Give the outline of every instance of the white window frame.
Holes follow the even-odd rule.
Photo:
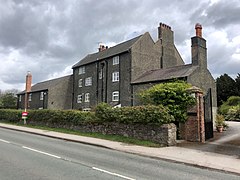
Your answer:
[[[119,80],[119,72],[113,72],[112,75],[112,82],[118,82]]]
[[[85,102],[90,102],[90,93],[85,93]]]
[[[85,74],[85,66],[81,66],[83,67],[79,67],[79,74]]]
[[[44,98],[44,92],[40,92],[40,100],[43,100]]]
[[[77,95],[77,103],[82,103],[83,98],[83,94],[79,94],[81,95]]]
[[[102,79],[103,77],[103,69],[101,68],[99,72],[99,79]]]
[[[113,92],[112,93],[112,101],[117,102],[115,101],[119,101],[119,91],[115,91]]]
[[[23,101],[22,100],[22,95],[19,95],[19,102]]]
[[[79,87],[82,87],[83,83],[83,79],[79,79],[78,84]]]
[[[32,93],[30,93],[28,97],[28,101],[32,101]]]
[[[89,77],[85,79],[85,86],[92,86],[92,77]]]
[[[118,65],[119,63],[119,56],[115,56],[114,58],[113,56],[113,65]]]

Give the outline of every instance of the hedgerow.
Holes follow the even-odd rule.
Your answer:
[[[148,106],[138,106],[128,107],[114,108],[104,103],[97,105],[95,112],[86,112],[74,110],[29,110],[27,121],[28,124],[41,125],[45,125],[51,127],[63,127],[70,128],[74,126],[78,126],[84,123],[104,123],[115,122],[129,124],[155,124],[160,125],[169,123],[174,121],[174,117],[169,114],[169,110],[160,105],[161,106],[146,105]],[[4,121],[16,123],[21,121],[21,116],[22,110],[10,110],[0,109],[0,121]]]
[[[96,113],[97,121],[102,122],[115,122],[129,124],[156,124],[160,125],[169,123],[174,121],[174,117],[169,114],[169,110],[160,105],[158,106],[151,105],[127,107],[115,108],[110,107],[108,104],[104,103],[100,104],[96,107]]]

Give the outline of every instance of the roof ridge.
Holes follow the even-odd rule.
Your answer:
[[[38,84],[47,82],[61,79],[62,78],[64,78],[72,76],[72,73],[71,75],[67,75],[60,77],[59,77],[52,79],[42,81],[35,84],[33,86]]]
[[[80,66],[83,65],[95,62],[95,61],[107,58],[115,55],[118,54],[125,52],[132,47],[132,46],[139,38],[143,36],[142,34],[140,35],[135,37],[131,39],[127,40],[115,45],[116,46],[109,47],[109,48],[102,51],[97,52],[90,54],[89,54],[79,61],[72,66],[72,68],[75,68]]]

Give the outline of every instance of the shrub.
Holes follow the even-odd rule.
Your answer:
[[[174,121],[174,117],[169,114],[169,110],[165,108],[161,105],[157,106],[152,105],[142,106],[122,107],[120,108],[113,108],[108,105],[104,103],[100,104],[96,107],[96,113],[97,121],[100,122],[115,122],[129,124],[155,124],[160,125],[169,123]]]
[[[228,120],[232,121],[232,120],[236,121],[240,121],[240,105],[236,106],[234,106],[228,110],[228,111],[225,116],[226,120]]]
[[[219,109],[219,113],[226,115],[230,109],[231,109],[235,106],[239,106],[240,104],[240,97],[238,96],[232,96],[228,98],[227,101],[222,104]]]
[[[40,125],[52,127],[58,127],[71,128],[75,126],[78,126],[84,123],[95,122],[99,123],[110,122],[115,122],[129,124],[156,124],[160,125],[172,122],[174,121],[174,117],[169,114],[169,110],[165,108],[161,105],[157,106],[150,105],[146,106],[138,106],[130,107],[114,108],[104,103],[97,105],[95,112],[87,112],[72,110],[29,110],[28,118],[27,119],[27,123],[35,125]],[[21,116],[22,110],[0,110],[0,120],[5,121],[17,123],[21,120]]]
[[[175,120],[179,121],[180,122],[185,122],[187,119],[187,108],[195,104],[196,102],[195,98],[190,95],[187,91],[187,89],[191,87],[191,85],[183,81],[178,81],[176,82],[164,83],[156,85],[147,90],[144,91],[139,94],[141,100],[144,104],[161,105],[168,108],[169,109],[169,113],[174,116]]]
[[[70,110],[29,110],[29,112],[27,122],[30,123],[37,124],[46,125],[54,127],[58,126],[61,127],[69,127],[77,125],[79,125],[82,123],[95,120],[94,119],[94,113],[90,112],[85,112]],[[5,121],[17,123],[21,120],[21,116],[22,110],[0,110],[0,120]]]
[[[18,110],[6,109],[0,109],[0,121],[4,121],[13,122],[13,123],[17,122],[21,119],[21,115],[22,111]]]

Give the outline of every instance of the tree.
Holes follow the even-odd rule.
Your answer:
[[[185,122],[187,119],[187,108],[195,104],[196,101],[195,98],[190,95],[187,91],[187,89],[191,87],[191,85],[183,81],[178,81],[176,82],[172,82],[159,84],[152,87],[151,88],[140,93],[140,97],[141,101],[145,104],[162,105],[170,110],[170,114],[174,116],[175,120],[179,122]]]
[[[17,98],[13,93],[7,93],[3,94],[0,98],[0,104],[1,108],[5,108],[5,109],[9,108],[14,109],[16,108]]]
[[[235,95],[240,96],[240,75],[239,72],[235,80],[237,91],[238,94]]]
[[[236,96],[238,94],[236,86],[236,84],[235,80],[231,78],[228,74],[223,74],[225,75],[222,75],[218,78],[216,79],[217,91],[217,103],[218,107],[224,102],[231,96]]]

